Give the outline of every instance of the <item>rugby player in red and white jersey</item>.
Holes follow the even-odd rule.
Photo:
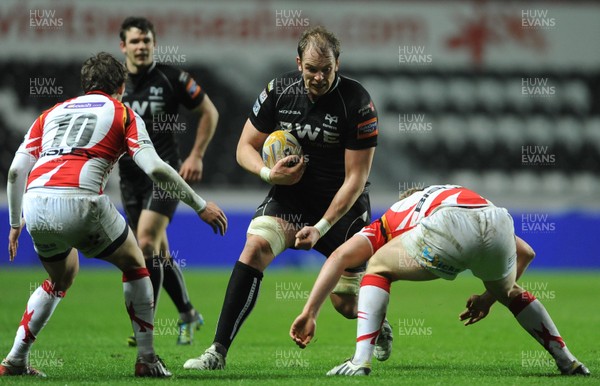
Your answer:
[[[23,375],[46,376],[41,372],[31,367],[28,361],[31,346],[72,283],[78,271],[78,249],[87,257],[102,259],[116,265],[123,273],[123,287],[127,311],[130,317],[138,343],[138,355],[135,366],[135,376],[166,377],[171,375],[160,358],[155,354],[153,344],[153,324],[154,312],[151,284],[142,253],[123,217],[102,193],[112,167],[124,153],[129,154],[143,171],[156,182],[170,189],[197,212],[201,219],[222,235],[227,231],[227,218],[216,204],[206,202],[191,189],[175,170],[158,157],[140,117],[120,102],[125,86],[126,70],[120,62],[107,53],[100,53],[84,61],[81,72],[82,88],[86,94],[58,104],[43,113],[31,126],[16,154],[9,171],[8,192],[10,217],[9,252],[11,262],[15,258],[22,226],[21,212],[34,243],[34,247],[49,277],[31,296],[17,331],[13,347],[0,366],[0,375]]]
[[[534,257],[534,252],[526,242],[515,236],[512,218],[506,209],[497,207],[475,192],[456,185],[434,185],[421,190],[409,190],[379,219],[364,228],[336,250],[323,266],[303,311],[291,325],[290,337],[303,349],[314,336],[319,310],[346,267],[352,267],[370,260],[359,291],[357,340],[355,356],[330,370],[327,375],[368,376],[375,343],[388,305],[391,282],[399,280],[423,281],[441,278],[452,280],[461,272],[468,269],[485,284],[486,292],[481,295],[472,295],[467,302],[467,309],[459,315],[461,320],[466,320],[465,325],[476,323],[487,315],[492,304],[497,300],[509,309],[522,327],[552,355],[561,373],[567,375],[590,375],[589,370],[571,354],[546,309],[534,296],[516,283]]]

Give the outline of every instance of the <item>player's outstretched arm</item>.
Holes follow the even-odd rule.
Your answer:
[[[28,154],[17,152],[9,169],[8,175],[7,190],[9,209],[9,218],[11,229],[9,233],[9,260],[13,261],[16,256],[18,247],[18,241],[22,228],[22,220],[21,216],[23,195],[26,187],[27,177],[35,162],[35,158]]]
[[[305,348],[313,338],[316,328],[316,320],[323,304],[338,282],[342,274],[346,269],[359,266],[368,260],[372,255],[371,247],[367,239],[359,235],[355,235],[339,247],[327,260],[323,266],[316,280],[312,290],[301,314],[295,319],[290,329],[290,336],[300,348]]]
[[[136,163],[155,183],[159,184],[160,188],[175,195],[185,203],[194,209],[199,215],[202,220],[212,227],[214,232],[224,235],[227,229],[227,218],[221,209],[215,204],[211,202],[208,203],[197,194],[193,190],[174,169],[160,158],[153,147],[145,147],[135,153],[133,158]]]
[[[489,313],[491,307],[496,301],[493,295],[486,290],[482,295],[471,295],[467,301],[466,308],[459,316],[460,321],[467,320],[465,326],[476,323],[486,317]],[[519,237],[515,235],[516,241],[516,251],[517,255],[516,270],[516,281],[520,278],[535,257],[535,253],[533,249],[529,244]]]
[[[292,185],[298,182],[304,173],[305,166],[304,162],[289,162],[298,156],[289,156],[279,160],[273,168],[269,169],[263,162],[261,154],[263,145],[268,135],[257,130],[248,118],[245,124],[236,151],[236,159],[239,165],[248,171],[259,176],[266,182],[273,185]]]

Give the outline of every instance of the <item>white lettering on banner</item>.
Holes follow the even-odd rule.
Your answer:
[[[311,26],[322,24],[337,33],[344,46],[343,60],[346,64],[383,68],[397,68],[398,62],[395,52],[399,46],[407,47],[405,55],[417,57],[434,53],[435,65],[519,67],[537,67],[542,62],[547,66],[582,66],[588,68],[599,68],[600,56],[597,50],[591,50],[584,44],[573,44],[571,35],[563,32],[577,29],[579,41],[595,41],[598,12],[593,2],[585,2],[576,8],[561,2],[544,3],[544,9],[524,9],[521,3],[507,4],[462,2],[458,4],[442,3],[433,7],[426,2],[408,1],[401,7],[391,1],[352,2],[342,8],[333,0],[316,1],[310,8],[297,9],[297,3],[291,1],[267,2],[260,0],[237,0],[202,3],[202,13],[195,2],[184,2],[174,7],[168,2],[150,0],[151,18],[160,36],[161,46],[156,55],[172,60],[186,54],[186,62],[201,61],[208,64],[236,63],[235,59],[250,51],[263,62],[285,58],[297,42],[298,30],[294,28],[278,28],[274,26],[274,16],[291,20],[308,19]],[[0,35],[4,56],[14,58],[50,58],[54,60],[81,60],[93,52],[107,50],[106,41],[113,41],[125,14],[143,14],[148,11],[137,3],[118,0],[104,0],[100,6],[97,2],[59,2],[46,9],[37,8],[37,1],[3,0],[0,4]],[[61,23],[60,28],[36,28],[29,26],[31,21],[44,21]],[[561,28],[542,28],[555,20]],[[538,28],[528,28],[526,33],[521,33],[522,24]],[[240,61],[239,66],[248,66],[248,61]],[[111,53],[121,54],[115,46]]]

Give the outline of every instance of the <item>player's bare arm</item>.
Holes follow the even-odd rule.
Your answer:
[[[351,208],[362,192],[367,181],[370,171],[374,155],[375,148],[370,148],[359,150],[345,150],[345,178],[342,185],[336,194],[323,217],[323,222],[327,221],[326,226],[331,227]],[[307,226],[300,230],[296,235],[295,248],[302,249],[310,250],[324,234],[321,223],[316,226]]]
[[[316,326],[316,320],[323,304],[338,282],[341,276],[346,269],[359,266],[369,260],[372,255],[372,250],[367,239],[359,235],[355,235],[336,250],[327,260],[323,266],[317,278],[301,314],[295,320],[290,329],[290,336],[295,343],[301,348],[305,348],[310,342],[315,334]]]
[[[468,308],[459,315],[461,321],[467,320],[465,326],[476,323],[486,317],[489,313],[491,307],[496,301],[493,295],[486,290],[485,292],[480,295],[472,295],[468,298],[466,306]],[[522,239],[515,235],[517,248],[516,277],[516,281],[520,278],[536,255],[532,247]],[[516,282],[514,286],[518,286]]]
[[[236,157],[238,164],[248,171],[259,176],[261,175],[261,170],[266,167],[261,156],[262,147],[268,135],[257,130],[251,122],[247,120],[243,129],[236,151]],[[305,163],[293,161],[300,161],[297,156],[289,156],[282,159],[270,170],[268,178],[271,184],[286,185],[291,185],[297,183],[301,178],[305,168]]]
[[[179,174],[188,182],[195,182],[201,180],[203,171],[203,158],[207,148],[215,133],[219,117],[219,113],[209,97],[205,95],[201,104],[192,111],[200,116],[196,133],[195,143],[189,155],[183,163],[180,169]]]

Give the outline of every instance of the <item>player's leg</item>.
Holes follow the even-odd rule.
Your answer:
[[[515,274],[514,269],[509,276],[501,280],[484,282],[486,289],[495,296],[498,301],[509,309],[521,326],[524,329],[554,358],[560,371],[564,374],[569,375],[576,374],[589,375],[589,370],[570,352],[552,319],[542,303],[531,293],[523,289],[514,282]]]
[[[70,287],[78,271],[79,266],[77,249],[70,248],[66,251],[47,258],[40,256],[41,261],[49,276],[31,295],[27,303],[26,308],[16,334],[12,349],[0,366],[0,375],[29,375],[45,377],[44,373],[30,367],[28,363],[28,358],[31,347],[39,333],[49,320],[55,309]]]
[[[380,221],[370,223],[371,219],[369,198],[367,194],[362,194],[352,207],[316,245],[315,249],[329,257],[333,250],[338,251],[347,240],[357,233],[366,229],[367,233],[360,237],[367,240],[375,235],[380,235]],[[353,319],[357,317],[358,305],[358,294],[360,286],[366,267],[366,262],[346,269],[330,296],[335,309],[346,318]],[[391,355],[393,346],[393,329],[385,318],[376,342],[375,355],[376,359],[383,361],[387,360]],[[373,253],[370,244],[366,243],[369,255]]]
[[[487,224],[495,230],[489,233],[489,237],[484,236],[484,243],[487,247],[481,252],[482,259],[478,259],[471,269],[476,276],[482,279],[486,288],[497,300],[511,311],[521,326],[552,355],[563,374],[580,374],[589,375],[589,371],[571,354],[552,319],[541,302],[533,295],[519,286],[516,282],[517,271],[515,259],[516,253],[526,253],[527,245],[521,242],[515,243],[512,219],[501,209],[489,210]]]
[[[121,199],[126,220],[136,237],[138,223],[142,210],[148,205],[153,189],[152,181],[145,177],[141,178],[138,174],[130,175],[126,175],[120,174],[120,185]],[[159,285],[162,277],[162,270],[158,271],[158,275],[152,275],[152,266],[150,263],[147,268],[149,270],[151,279],[154,277]],[[135,336],[133,332],[127,339],[127,345],[134,348],[137,344]]]
[[[213,344],[200,357],[188,360],[183,367],[187,369],[210,370],[223,369],[225,365],[225,358],[234,339],[244,322],[252,311],[257,299],[264,271],[276,256],[294,243],[296,230],[293,224],[273,216],[260,216],[254,218],[249,226],[246,242],[243,250],[233,269],[226,291]]]
[[[143,209],[139,216],[136,236],[139,246],[142,251],[146,266],[150,274],[150,279],[152,284],[155,307],[158,305],[160,290],[163,283],[163,265],[164,253],[161,249],[162,240],[166,237],[166,229],[169,223],[169,217],[152,210]]]
[[[369,261],[365,275],[362,280],[358,298],[358,313],[356,350],[352,359],[332,369],[327,375],[368,375],[377,337],[386,314],[388,304],[391,282],[398,280],[420,281],[437,279],[438,277],[421,266],[408,254],[400,237],[397,237],[378,250]]]
[[[126,309],[131,320],[138,348],[138,358],[136,362],[135,371],[135,376],[162,377],[172,376],[160,358],[155,353],[153,343],[153,336],[154,306],[151,283],[142,252],[132,232],[127,227],[125,231],[104,253],[101,253],[98,257],[118,267],[123,273],[123,288]]]
[[[179,332],[177,344],[184,345],[192,344],[193,340],[194,332],[200,328],[204,323],[202,315],[196,311],[191,302],[180,265],[171,255],[167,237],[165,236],[161,242],[161,255],[165,257],[163,261],[163,286],[175,305],[179,313],[179,320],[178,322]]]
[[[330,295],[332,303],[337,311],[348,319],[355,319],[358,315],[358,297],[361,281],[364,275],[366,264],[360,264],[355,268],[350,268],[345,271]],[[388,360],[391,355],[393,346],[393,330],[386,317],[383,322],[378,336],[376,341],[374,355],[377,360],[382,361]],[[352,238],[340,246],[328,259],[330,259],[337,254],[352,256],[371,256],[373,252],[371,246],[366,238],[362,236]]]

